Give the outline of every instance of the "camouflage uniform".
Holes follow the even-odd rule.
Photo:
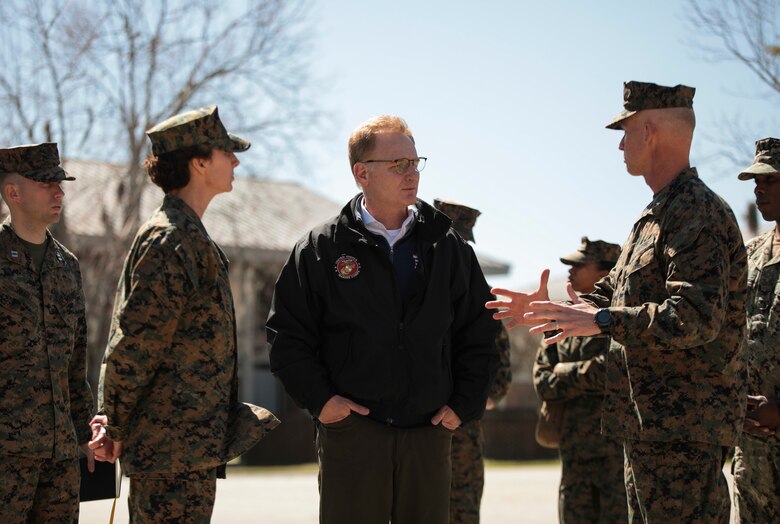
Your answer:
[[[772,256],[773,229],[748,242],[748,286],[747,309],[748,324],[747,347],[748,375],[748,395],[761,395],[780,403],[780,311],[780,255]],[[757,436],[743,433],[739,445],[736,449],[733,467],[735,488],[734,499],[736,522],[780,522],[780,440],[777,435]],[[780,140],[768,138],[757,142],[756,159],[754,164],[739,175],[742,180],[752,179],[756,174],[780,175]]]
[[[0,401],[0,519],[3,523],[30,522],[74,523],[78,521],[79,482],[78,445],[88,442],[90,435],[88,424],[93,412],[92,395],[86,379],[86,336],[85,303],[77,258],[46,232],[47,246],[41,271],[35,266],[27,249],[14,231],[9,219],[0,228]],[[60,166],[56,143],[0,149],[0,173],[16,173],[39,182],[70,180]]]
[[[542,344],[538,350],[533,370],[534,387],[541,401],[564,402],[559,447],[562,471],[559,493],[559,519],[561,523],[606,523],[621,522],[627,520],[627,507],[624,483],[622,442],[600,435],[601,407],[604,393],[606,373],[606,358],[610,343],[609,337],[571,337],[559,343],[550,345]],[[620,253],[620,246],[601,241],[591,241],[584,237],[578,252],[561,258],[562,263],[571,265],[590,262],[602,263],[605,271],[614,265]],[[552,371],[558,363],[562,364],[563,372],[557,374]]]
[[[596,291],[584,298],[612,313],[609,330],[613,340],[607,360],[607,385],[603,408],[602,431],[605,435],[623,439],[626,456],[626,484],[629,500],[629,519],[649,521],[728,522],[728,491],[722,472],[723,446],[734,446],[742,427],[746,404],[746,373],[742,357],[745,321],[746,254],[737,223],[730,208],[699,179],[694,168],[688,168],[657,193],[636,222],[610,275],[598,283]],[[693,89],[682,86],[671,88],[631,82],[625,85],[627,111],[665,107],[692,106]],[[646,98],[632,101],[634,92]]]
[[[463,425],[454,432],[451,445],[452,474],[450,496],[450,522],[454,524],[479,523],[480,506],[484,483],[484,439],[481,420],[474,420]],[[507,329],[502,325],[496,340],[496,345],[499,349],[499,367],[488,396],[496,404],[507,394],[511,383],[510,354],[511,349]]]
[[[252,446],[279,422],[267,410],[238,402],[235,316],[228,274],[228,259],[207,233],[198,215],[182,200],[169,194],[154,215],[139,229],[128,255],[116,294],[109,344],[102,366],[100,382],[100,408],[108,419],[107,433],[110,439],[123,442],[122,466],[131,480],[129,505],[133,522],[208,522],[213,505],[217,473],[224,475],[224,465]],[[241,151],[235,137],[228,137],[213,107],[177,116],[149,131],[157,155],[197,143]]]
[[[465,423],[453,433],[451,448],[452,473],[450,493],[450,522],[454,524],[464,524],[479,523],[480,507],[484,483],[484,438],[480,419]],[[508,331],[502,326],[496,338],[496,345],[499,349],[499,366],[488,396],[496,404],[508,393],[512,378],[510,363],[510,345]],[[473,228],[477,218],[481,213],[477,210],[457,203],[435,199],[434,206],[453,220],[452,227],[465,239],[475,243]]]

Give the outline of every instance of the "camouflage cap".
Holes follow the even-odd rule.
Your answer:
[[[599,240],[591,241],[584,235],[581,240],[582,243],[577,251],[566,256],[560,258],[561,262],[568,265],[583,264],[581,263],[595,262],[612,267],[616,264],[621,251],[621,246]]]
[[[748,180],[753,178],[759,174],[780,174],[780,139],[769,137],[756,141],[756,150],[754,163],[738,175],[739,180]]]
[[[34,181],[46,183],[65,180],[72,181],[76,177],[69,176],[60,165],[57,143],[42,143],[38,144],[24,145],[7,148],[0,148],[0,174],[15,173]]]
[[[675,108],[692,108],[695,88],[682,85],[671,87],[662,86],[652,83],[630,81],[624,83],[624,110],[611,121],[606,128],[618,130],[622,128],[620,123],[641,110]]]
[[[152,144],[152,152],[156,156],[188,147],[203,145],[229,152],[239,152],[246,151],[252,144],[247,140],[227,132],[218,115],[218,109],[216,105],[179,114],[169,118],[150,129],[146,133]]]
[[[456,230],[464,239],[475,242],[473,234],[473,228],[476,222],[477,217],[482,213],[477,210],[461,204],[451,201],[447,201],[439,199],[434,199],[434,207],[449,217],[452,221],[452,228]]]

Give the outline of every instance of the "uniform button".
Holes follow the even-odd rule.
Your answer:
[[[394,421],[393,418],[387,418],[386,421],[388,425],[392,425]]]

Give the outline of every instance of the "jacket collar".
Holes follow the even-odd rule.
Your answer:
[[[639,218],[649,215],[657,215],[661,213],[673,196],[679,193],[683,186],[698,178],[697,170],[693,167],[689,167],[677,176],[664,188],[655,195],[653,199],[643,211]]]
[[[359,193],[343,207],[337,219],[334,235],[334,242],[348,242],[375,243],[374,239],[366,229],[361,217],[359,207],[363,193]],[[452,223],[448,217],[420,199],[416,199],[417,212],[415,218],[414,230],[420,240],[427,243],[435,243],[446,235]]]
[[[207,236],[208,236],[206,229],[197,213],[182,200],[178,197],[170,194],[166,194],[161,207],[162,210],[169,211],[173,210],[184,216],[187,221],[200,230]]]
[[[2,256],[12,263],[25,267],[29,269],[33,269],[33,262],[25,246],[14,230],[9,216],[2,224],[0,228],[2,235],[6,240],[0,244],[2,251]],[[47,229],[46,234],[47,247],[42,267],[42,271],[44,271],[65,266],[65,258],[63,249],[59,243],[55,241],[51,234]]]
[[[197,213],[181,199],[173,195],[166,194],[160,209],[168,213],[170,218],[170,213],[172,210],[174,215],[173,219],[181,220],[181,216],[184,222],[191,227],[195,228],[205,236],[217,252],[226,269],[230,264],[228,257],[215,241],[211,238]]]
[[[774,232],[774,227],[771,230],[763,234],[761,240],[759,240],[760,244],[751,254],[749,258],[752,260],[754,267],[764,267],[776,264],[780,261],[780,254],[772,258],[772,247]]]

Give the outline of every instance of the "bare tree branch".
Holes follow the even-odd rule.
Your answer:
[[[3,0],[0,4],[0,18],[5,23],[0,39],[0,103],[8,115],[0,131],[2,143],[35,142],[50,134],[60,145],[63,156],[80,156],[123,164],[125,174],[116,188],[117,204],[110,209],[98,209],[107,239],[99,246],[74,243],[74,251],[91,266],[85,274],[85,290],[93,310],[90,329],[91,362],[99,362],[107,335],[111,299],[127,246],[141,221],[139,210],[146,177],[140,165],[149,150],[145,131],[163,119],[187,109],[218,103],[223,117],[238,132],[249,131],[254,147],[246,154],[270,158],[279,151],[294,155],[324,117],[313,103],[318,98],[305,95],[308,85],[309,0],[115,0]]]

